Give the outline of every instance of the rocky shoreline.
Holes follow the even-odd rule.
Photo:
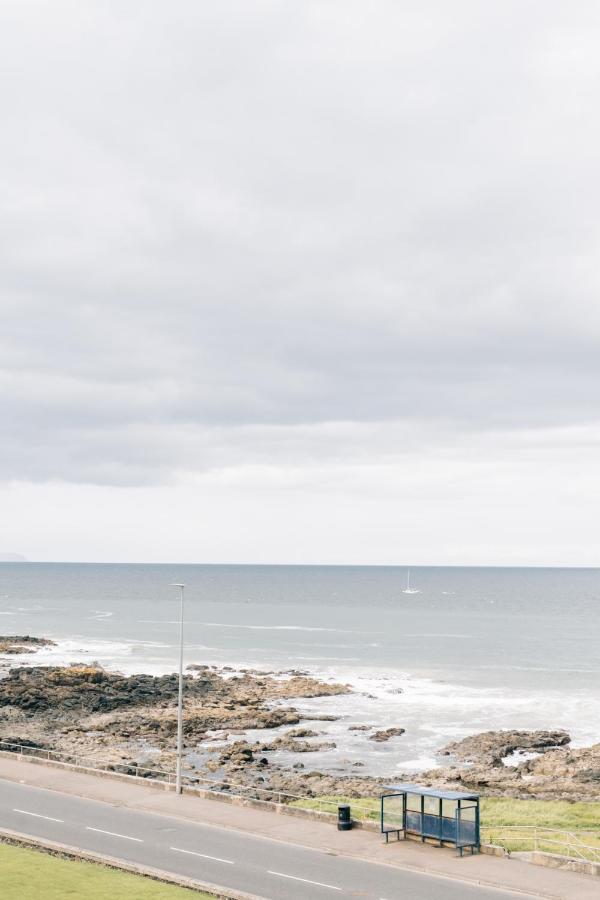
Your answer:
[[[34,637],[27,635],[13,635],[11,636],[0,636],[0,660],[3,655],[12,655],[31,654],[36,652],[40,647],[55,646],[55,642],[48,639]]]
[[[385,781],[414,780],[415,776],[394,774],[393,778],[382,779],[352,774],[336,775],[306,770],[301,760],[285,766],[272,758],[281,749],[295,755],[316,751],[325,753],[336,746],[319,728],[319,723],[335,720],[337,716],[302,713],[295,704],[301,699],[342,695],[352,691],[348,685],[322,682],[302,671],[268,672],[190,665],[185,677],[184,738],[187,776],[200,782],[204,777],[244,786],[263,798],[273,791],[308,797],[323,795],[366,796],[379,794]],[[10,657],[32,652],[53,642],[29,636],[0,636],[0,741],[31,746],[91,759],[127,772],[143,767],[152,778],[152,770],[174,770],[178,676],[124,675],[107,671],[98,665],[42,666],[13,666]],[[478,791],[486,795],[556,799],[600,799],[600,743],[588,748],[572,749],[566,731],[486,731],[440,749],[440,758],[447,756],[449,764],[418,774],[419,783]],[[393,723],[383,730],[365,724],[348,726],[353,731],[364,732],[365,741],[401,740],[405,729]],[[248,741],[247,731],[264,731],[264,739]]]

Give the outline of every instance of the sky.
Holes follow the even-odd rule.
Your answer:
[[[218,3],[4,0],[0,14],[0,548],[37,560],[499,565],[600,565],[597,522],[600,499],[600,219],[600,8],[596,2],[381,0],[222,0]]]

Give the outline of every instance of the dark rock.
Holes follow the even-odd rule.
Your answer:
[[[42,742],[31,740],[27,738],[22,738],[11,736],[6,736],[2,735],[0,738],[1,750],[9,752],[14,752],[19,753],[21,747],[31,749],[48,749],[48,745]]]
[[[576,773],[574,777],[579,781],[585,783],[600,783],[600,768],[593,769],[591,768],[589,769],[584,769]]]
[[[317,737],[318,733],[307,728],[296,728],[291,730],[286,733],[285,738],[306,738]]]
[[[392,727],[387,729],[378,731],[369,736],[368,740],[379,742],[384,742],[393,737],[399,736],[405,733],[405,729],[398,727]]]
[[[543,752],[570,743],[570,736],[565,730],[518,731],[490,731],[468,737],[462,740],[448,745],[441,751],[441,755],[453,755],[456,759],[468,762],[484,762],[497,765],[501,764],[503,759],[511,755],[517,750]]]
[[[0,655],[16,655],[28,653],[35,653],[40,647],[47,646],[56,646],[55,642],[48,639],[36,637],[28,635],[0,635]]]

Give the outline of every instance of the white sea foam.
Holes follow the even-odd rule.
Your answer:
[[[312,632],[323,632],[347,634],[361,634],[368,633],[375,634],[381,632],[365,632],[353,630],[327,627],[318,627],[295,625],[270,625],[240,624],[211,622],[200,622],[196,624],[207,627],[215,627],[231,629],[241,629],[257,631],[289,631]]]
[[[243,668],[281,669],[295,661],[305,663],[309,672],[322,680],[347,682],[353,689],[351,694],[297,700],[295,705],[308,715],[333,714],[338,721],[315,723],[324,740],[334,741],[338,748],[327,752],[303,754],[300,760],[325,772],[353,772],[353,763],[362,762],[360,773],[393,778],[403,773],[408,775],[435,766],[437,751],[447,743],[483,730],[507,728],[566,727],[573,735],[575,746],[592,743],[600,738],[600,727],[589,719],[590,697],[580,694],[570,697],[553,690],[539,691],[533,697],[527,689],[507,691],[487,686],[466,686],[425,677],[419,677],[393,669],[357,667],[357,658],[320,655],[284,657],[274,666],[271,658],[258,663],[255,654],[264,652],[264,648],[244,648],[234,662],[232,650],[200,644],[186,646],[186,663],[199,662],[210,665],[232,665],[232,677]],[[112,641],[73,636],[54,647],[41,648],[34,656],[29,654],[11,658],[11,664],[57,665],[96,660],[109,669],[129,674],[144,672],[157,675],[175,671],[176,665],[176,646],[165,642],[139,639]],[[364,724],[376,729],[400,726],[407,730],[404,735],[381,744],[367,740],[370,732],[348,730],[351,724]],[[264,732],[247,732],[248,739],[265,740]],[[296,761],[296,757],[283,753],[276,757],[285,762]],[[284,700],[274,705],[287,705]]]
[[[367,634],[380,634],[383,632],[377,631],[370,631],[343,629],[328,627],[321,627],[294,625],[269,625],[247,624],[212,622],[203,622],[192,622],[187,624],[198,625],[204,627],[209,627],[238,630],[265,631],[315,632],[362,635]],[[138,619],[137,622],[145,624],[174,625],[179,625],[179,620],[149,619]],[[372,644],[368,646],[376,646],[378,645]]]
[[[347,657],[325,656],[296,656],[296,659],[300,661],[321,661],[342,662],[346,662],[359,661],[359,657]]]
[[[402,636],[405,638],[430,638],[473,639],[474,635],[473,634],[457,633],[435,632],[424,632],[420,633],[407,633]]]
[[[354,694],[296,702],[312,713],[342,716],[338,721],[315,726],[337,742],[339,749],[316,756],[311,765],[352,771],[343,758],[367,763],[359,772],[375,771],[386,776],[428,763],[442,745],[468,734],[493,728],[565,727],[579,744],[600,740],[600,721],[588,712],[599,704],[600,680],[596,599],[600,590],[600,571],[545,571],[432,569],[420,571],[418,600],[399,595],[398,573],[385,569],[257,569],[190,567],[184,572],[152,567],[39,566],[18,570],[10,584],[4,577],[0,587],[4,629],[62,640],[57,648],[41,648],[39,652],[5,660],[3,666],[94,660],[115,671],[161,673],[177,670],[178,611],[156,585],[158,579],[188,582],[185,662],[277,671],[298,667],[321,678],[351,683]],[[404,735],[382,744],[369,741],[365,732],[347,732],[349,723],[406,728]]]

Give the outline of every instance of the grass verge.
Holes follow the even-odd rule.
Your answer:
[[[89,900],[210,900],[209,895],[152,880],[144,877],[114,870],[92,863],[62,859],[42,852],[0,843],[0,896],[5,900],[78,900],[85,898]]]
[[[600,831],[600,802],[581,802],[530,800],[491,797],[480,799],[482,828],[500,825],[525,825],[568,830],[593,830]],[[355,818],[365,818],[379,821],[380,809],[380,798],[349,798],[341,796],[325,796],[297,801],[290,805],[336,813],[338,803],[348,803],[352,806]]]
[[[584,802],[525,800],[492,797],[481,799],[481,820],[482,840],[487,843],[495,843],[514,851],[534,849],[535,839],[539,850],[595,860],[600,859],[600,802]],[[363,798],[355,799],[338,796],[328,796],[319,798],[296,801],[292,805],[336,814],[338,803],[350,803],[354,819],[380,820],[380,798]],[[542,829],[551,829],[574,834],[576,839],[544,833]],[[538,829],[537,837],[533,831],[533,827]]]

